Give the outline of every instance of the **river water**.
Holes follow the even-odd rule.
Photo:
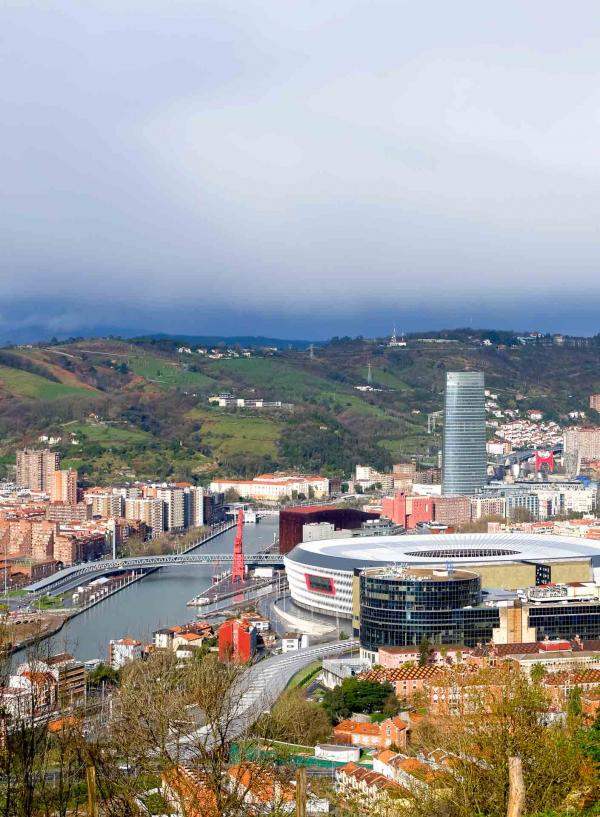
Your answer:
[[[147,643],[152,640],[152,632],[160,627],[183,623],[193,620],[199,608],[187,607],[186,602],[211,585],[213,569],[210,565],[182,565],[162,568],[119,592],[89,610],[70,620],[51,641],[51,652],[66,651],[83,660],[98,658],[107,659],[109,640],[129,636]],[[278,527],[278,517],[267,517],[256,525],[248,524],[244,526],[244,548],[247,554],[262,550],[271,544]],[[196,552],[206,553],[232,553],[235,533],[234,527],[212,540]]]

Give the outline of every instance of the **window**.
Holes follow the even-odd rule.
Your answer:
[[[331,595],[335,595],[335,586],[332,578],[328,577],[318,576],[309,574],[305,574],[307,588],[311,591]]]

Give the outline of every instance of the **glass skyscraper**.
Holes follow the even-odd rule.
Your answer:
[[[446,372],[446,382],[444,418],[442,476],[442,495],[469,495],[474,493],[485,485],[487,472],[484,379],[483,372]]]

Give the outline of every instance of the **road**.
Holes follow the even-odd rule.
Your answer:
[[[269,710],[284,690],[292,677],[300,670],[315,661],[355,649],[359,644],[358,640],[350,639],[306,648],[298,651],[273,656],[251,666],[240,678],[239,695],[225,737],[220,730],[219,738],[233,741],[238,737],[264,712]],[[210,749],[214,739],[209,726],[204,726],[179,740],[180,758],[190,760],[196,755],[194,747],[201,744]]]

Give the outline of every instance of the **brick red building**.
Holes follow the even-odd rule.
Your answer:
[[[279,553],[284,554],[290,552],[296,545],[302,542],[302,529],[305,524],[323,522],[332,523],[336,529],[359,529],[364,521],[379,518],[379,514],[361,511],[356,509],[343,507],[319,506],[311,506],[292,508],[281,510],[279,517]]]
[[[361,680],[380,683],[390,683],[394,688],[396,696],[402,700],[406,699],[423,691],[427,683],[443,674],[443,670],[434,666],[405,665],[397,668],[375,669],[356,676]]]
[[[401,749],[407,748],[407,723],[398,716],[379,723],[363,723],[350,720],[344,720],[334,728],[334,738],[341,743],[346,743],[359,747],[368,749],[373,748],[385,749],[393,745]]]
[[[436,523],[448,525],[454,527],[469,523],[472,515],[471,502],[470,498],[466,496],[442,496],[433,498],[433,518]]]
[[[229,619],[220,626],[218,633],[219,659],[223,661],[248,662],[255,653],[257,644],[257,630],[249,622],[239,619]]]
[[[416,528],[417,524],[421,522],[429,522],[433,521],[433,497],[414,496],[408,495],[403,492],[398,492],[392,497],[387,497],[383,499],[382,511],[384,516],[388,517],[393,523],[402,525],[408,530]]]

